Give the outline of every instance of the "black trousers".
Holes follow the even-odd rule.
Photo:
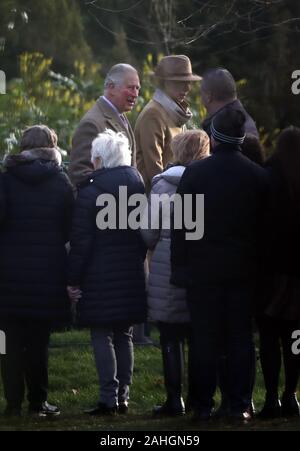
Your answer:
[[[266,315],[257,316],[257,322],[260,339],[260,353],[261,365],[264,377],[267,398],[278,398],[278,390],[282,356],[284,365],[285,379],[285,386],[284,390],[288,395],[296,392],[298,383],[300,376],[300,355],[293,354],[292,349],[293,340],[292,335],[293,331],[299,328],[298,320],[287,320],[270,317]]]
[[[4,331],[6,336],[6,354],[1,356],[1,372],[5,398],[9,407],[20,409],[24,399],[25,389],[25,383],[27,386],[27,397],[31,406],[38,406],[43,402],[47,400],[48,380],[48,349],[50,333],[50,325],[48,322],[27,320],[11,320],[0,323],[0,329]]]
[[[181,342],[183,343],[186,339],[188,343],[190,343],[192,334],[191,323],[174,323],[158,322],[157,324],[160,334],[160,344],[162,345],[167,344],[171,342]]]
[[[209,414],[214,406],[213,399],[217,384],[217,374],[219,358],[224,348],[227,350],[228,392],[230,408],[232,414],[243,412],[249,408],[249,400],[252,396],[253,376],[254,348],[252,333],[252,305],[254,288],[251,282],[244,281],[236,282],[230,282],[210,285],[200,284],[188,290],[187,297],[190,311],[195,347],[195,377],[197,381],[195,397],[195,407],[200,413]],[[223,341],[226,336],[225,347]]]

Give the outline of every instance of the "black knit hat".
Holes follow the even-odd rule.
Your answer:
[[[244,113],[240,110],[235,109],[231,107],[225,107],[215,116],[211,123],[211,134],[216,141],[224,143],[240,145],[243,143],[245,136],[245,125],[246,117]]]

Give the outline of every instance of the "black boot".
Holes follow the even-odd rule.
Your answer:
[[[299,401],[298,401],[296,393],[290,393],[284,392],[282,396],[281,404],[282,408],[282,414],[284,417],[293,416],[300,416],[300,408]]]
[[[196,387],[197,385],[195,375],[195,361],[193,348],[193,344],[191,340],[189,340],[188,345],[188,376],[187,374],[188,380],[188,391],[186,400],[185,405],[185,412],[189,412],[193,410],[194,410],[195,404],[194,400],[196,392]]]
[[[162,354],[165,386],[167,394],[167,401],[161,406],[155,406],[153,413],[156,416],[171,416],[182,415],[186,412],[181,394],[182,390],[183,368],[183,356],[182,343],[178,342],[171,342],[169,343],[162,344]]]
[[[259,418],[264,419],[270,419],[279,418],[281,415],[281,404],[277,393],[273,393],[271,394],[267,392],[266,395],[265,402],[263,408],[258,415]]]
[[[227,356],[223,350],[223,355],[220,356],[218,360],[218,383],[221,394],[221,401],[220,405],[217,410],[213,414],[214,418],[221,419],[230,415],[230,404],[229,387],[228,372],[229,374],[228,367],[228,360]]]
[[[217,419],[221,419],[230,415],[230,401],[228,396],[227,393],[221,391],[221,401],[220,405],[213,414],[213,417]]]
[[[285,385],[283,394],[281,399],[282,411],[282,415],[286,417],[289,416],[300,416],[300,407],[296,392],[300,375],[300,356],[292,353],[292,346],[293,342],[291,338],[293,330],[297,327],[297,323],[293,321],[285,333],[282,339],[283,354],[285,375]]]

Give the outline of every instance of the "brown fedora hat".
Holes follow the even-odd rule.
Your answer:
[[[170,55],[162,58],[158,64],[154,73],[154,76],[158,78],[163,80],[182,81],[197,81],[201,80],[201,77],[192,73],[192,67],[190,59],[184,55]]]

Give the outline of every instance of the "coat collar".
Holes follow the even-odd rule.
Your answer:
[[[113,119],[118,121],[119,123],[120,121],[120,119],[118,114],[116,110],[115,110],[110,106],[108,102],[104,101],[106,100],[102,98],[104,97],[99,97],[97,101],[97,104],[105,118],[109,119]]]
[[[108,123],[113,126],[113,128],[119,129],[121,131],[125,131],[127,134],[127,130],[119,115],[116,110],[113,109],[106,100],[102,98],[104,97],[99,97],[96,103],[98,107]],[[125,114],[124,116],[128,125],[128,128],[130,128],[130,124]]]

